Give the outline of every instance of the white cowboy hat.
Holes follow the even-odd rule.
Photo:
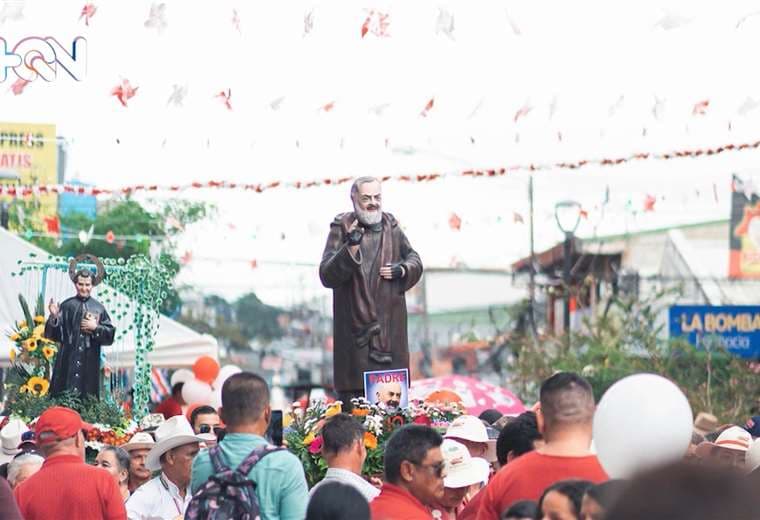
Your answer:
[[[0,464],[8,462],[12,460],[14,456],[21,451],[17,448],[21,442],[22,434],[30,430],[23,421],[17,418],[11,418],[7,424],[0,431]]]
[[[201,442],[203,439],[195,434],[188,420],[183,416],[173,416],[160,425],[155,431],[156,443],[151,449],[147,456],[145,467],[151,471],[156,471],[161,469],[160,457],[168,451],[174,448],[188,444]]]
[[[156,444],[151,434],[146,432],[137,432],[132,436],[128,442],[121,446],[125,451],[130,452],[131,450],[144,449],[150,449]]]

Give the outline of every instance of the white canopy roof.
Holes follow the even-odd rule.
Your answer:
[[[31,308],[40,285],[40,279],[29,280],[30,274],[23,278],[10,274],[19,270],[18,260],[29,260],[29,253],[36,253],[41,258],[46,258],[48,253],[0,227],[0,307],[0,366],[8,366],[11,343],[5,334],[15,320],[21,319],[21,311],[18,299],[20,293],[25,295]],[[147,356],[154,367],[175,367],[190,366],[199,356],[206,355],[218,358],[218,345],[216,339],[208,335],[203,335],[165,316],[161,316],[154,350]],[[134,347],[128,336],[126,341],[113,348],[106,347],[105,351],[109,364],[114,368],[134,366]],[[60,302],[73,294],[72,285],[63,283],[61,278],[67,278],[67,274],[51,271],[48,275],[45,294],[46,301],[52,298]]]

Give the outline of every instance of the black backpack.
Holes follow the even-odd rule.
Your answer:
[[[185,515],[186,520],[258,520],[260,516],[259,504],[255,492],[255,483],[248,478],[249,472],[261,459],[269,454],[282,450],[285,448],[268,445],[253,450],[241,463],[236,469],[232,470],[223,462],[221,448],[217,445],[208,450],[214,473],[193,496],[187,508]]]

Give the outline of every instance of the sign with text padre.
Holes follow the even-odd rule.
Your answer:
[[[700,349],[704,349],[719,345],[735,355],[745,358],[760,358],[760,306],[716,306],[676,305],[669,308],[669,329],[671,338],[684,337],[693,345]]]
[[[375,371],[364,372],[364,380],[365,398],[371,403],[381,406],[392,408],[396,408],[400,407],[404,408],[408,406],[409,374],[407,369],[395,369],[397,370]]]

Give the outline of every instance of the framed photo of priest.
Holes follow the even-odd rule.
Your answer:
[[[373,371],[364,372],[364,382],[365,398],[371,403],[388,408],[405,408],[408,406],[409,392],[409,373],[407,369],[394,369],[396,370]]]

